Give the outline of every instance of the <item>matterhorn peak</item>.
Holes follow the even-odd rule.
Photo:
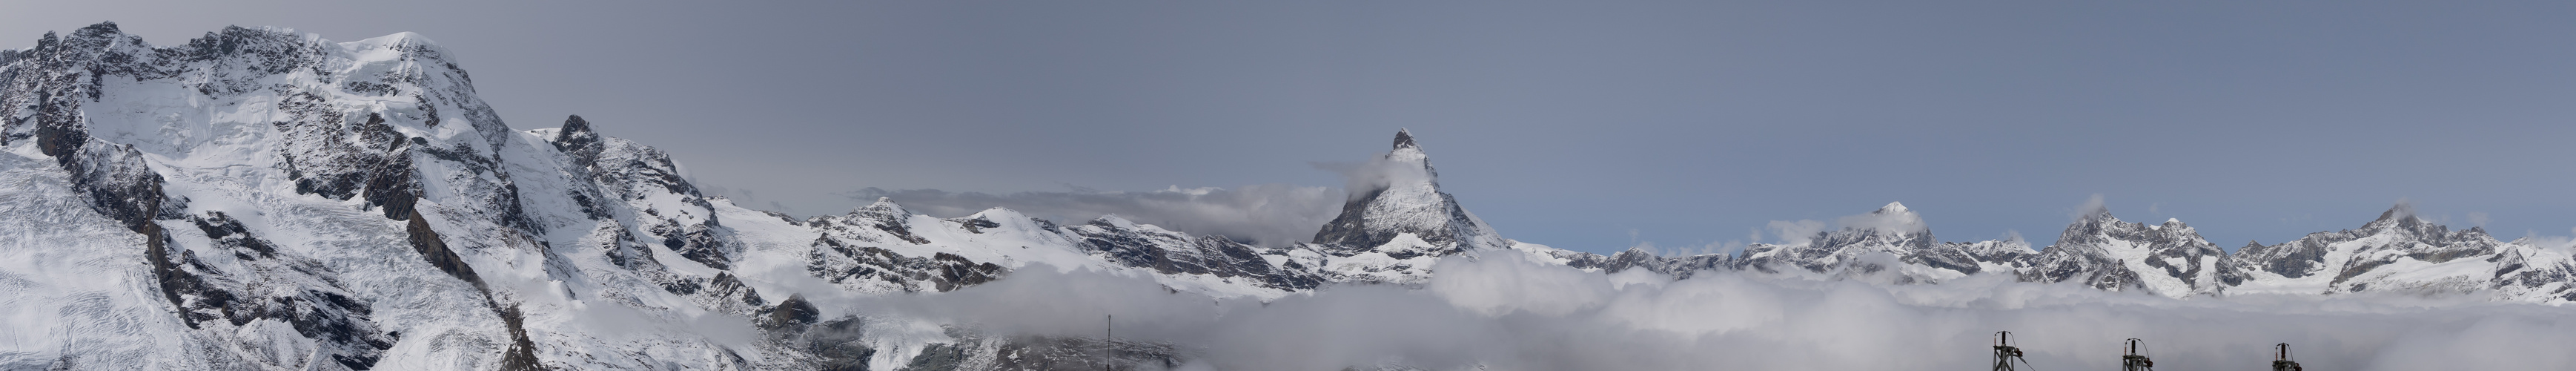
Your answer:
[[[1352,177],[1351,194],[1340,215],[1317,232],[1314,243],[1349,249],[1373,248],[1395,240],[1401,235],[1410,234],[1437,247],[1435,253],[1442,254],[1475,249],[1504,247],[1506,243],[1488,227],[1461,208],[1451,195],[1441,191],[1427,157],[1408,130],[1399,130],[1390,151],[1348,175]]]
[[[1884,215],[1910,213],[1910,210],[1900,202],[1892,202],[1872,212],[1874,214]]]
[[[1418,171],[1428,175],[1434,172],[1428,160],[1428,156],[1418,144],[1408,130],[1400,129],[1395,138],[1390,152],[1382,156],[1379,165],[1391,167],[1390,172],[1403,172]],[[1412,177],[1422,180],[1429,180],[1428,176],[1422,177]]]

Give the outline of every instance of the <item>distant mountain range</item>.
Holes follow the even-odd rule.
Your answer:
[[[2334,295],[2364,292],[2468,292],[2503,301],[2557,304],[2576,300],[2576,260],[2566,248],[2497,240],[2479,227],[2456,231],[2418,218],[2402,204],[2361,227],[2226,252],[2178,220],[2133,224],[2096,209],[2067,227],[2056,245],[2034,250],[2024,241],[1939,242],[1912,211],[1896,202],[1797,244],[1756,244],[1737,255],[1663,256],[1636,249],[1605,256],[1509,240],[1442,191],[1425,149],[1404,131],[1375,163],[1391,175],[1353,196],[1309,243],[1270,248],[1134,223],[1111,215],[1067,225],[998,208],[952,219],[916,214],[885,198],[843,214],[802,219],[742,207],[690,184],[667,153],[603,134],[577,115],[552,130],[511,131],[474,92],[470,76],[429,39],[408,33],[342,43],[278,28],[227,28],[177,46],[154,46],[105,22],[61,35],[48,33],[33,47],[0,53],[0,200],[0,329],[48,340],[0,349],[0,369],[368,369],[389,365],[434,369],[1093,369],[1103,348],[1114,365],[1171,364],[1179,357],[1168,345],[1069,338],[995,337],[956,330],[936,338],[869,338],[858,315],[822,312],[807,296],[871,296],[945,292],[1003,279],[1031,267],[1133,272],[1179,292],[1266,300],[1336,285],[1421,285],[1443,257],[1512,254],[1605,274],[1641,270],[1680,279],[1715,271],[1925,285],[1985,273],[2182,298],[2255,294]],[[706,316],[742,317],[762,339],[750,344],[720,341],[682,326],[601,327],[601,307],[655,323],[689,323]]]

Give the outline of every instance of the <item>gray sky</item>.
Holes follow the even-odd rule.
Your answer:
[[[846,196],[867,187],[1001,193],[1082,189],[1126,191],[1275,184],[1340,187],[1341,179],[1312,162],[1355,161],[1384,150],[1397,127],[1410,127],[1433,157],[1448,191],[1511,239],[1604,253],[1644,241],[1672,247],[1738,240],[1772,220],[1832,219],[1902,200],[1946,240],[1988,239],[2016,230],[2044,246],[2088,196],[2102,193],[2113,213],[2137,222],[2179,217],[2225,248],[2359,226],[2401,198],[2458,228],[2483,223],[2502,237],[2569,234],[2576,221],[2576,151],[2576,2],[2161,1],[2157,2],[1984,1],[1562,2],[1319,1],[1307,2],[1102,1],[1054,2],[919,1],[788,4],[533,1],[422,4],[375,2],[41,3],[0,0],[0,48],[28,48],[40,34],[110,20],[158,45],[173,45],[226,25],[291,27],[342,42],[412,30],[441,42],[471,71],[483,96],[517,129],[552,127],[569,114],[582,114],[603,132],[667,149],[708,187],[799,215],[842,212],[861,203]]]

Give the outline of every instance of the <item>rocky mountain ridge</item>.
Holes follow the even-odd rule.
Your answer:
[[[999,208],[950,219],[917,214],[886,198],[846,213],[802,219],[746,208],[699,191],[668,153],[602,133],[578,115],[548,129],[512,131],[475,95],[469,75],[428,38],[408,33],[344,43],[278,28],[228,28],[174,47],[156,47],[105,22],[63,35],[47,34],[32,48],[0,52],[0,201],[0,310],[11,348],[0,350],[0,369],[729,369],[902,369],[1093,368],[1085,354],[1116,353],[1115,365],[1172,364],[1189,350],[1164,344],[992,335],[848,312],[844,299],[946,292],[986,284],[1028,269],[1087,269],[1148,278],[1174,292],[1266,300],[1344,285],[1423,284],[1441,259],[1523,258],[1606,273],[1640,270],[1683,280],[1705,272],[1742,272],[1925,285],[1983,273],[2177,297],[2263,293],[2320,295],[2409,290],[2492,292],[2498,300],[2556,304],[2576,300],[2576,261],[2564,248],[2495,240],[2479,228],[2456,231],[2418,219],[2402,205],[2361,228],[2224,253],[2181,222],[2128,223],[2100,210],[2070,225],[2058,244],[2035,251],[2024,241],[1938,242],[1915,212],[1895,202],[1796,244],[1757,244],[1741,253],[1667,257],[1636,249],[1604,256],[1505,239],[1443,190],[1422,146],[1405,130],[1352,188],[1342,213],[1307,243],[1269,249],[1110,217],[1066,225]],[[738,329],[755,339],[708,336],[707,327]]]

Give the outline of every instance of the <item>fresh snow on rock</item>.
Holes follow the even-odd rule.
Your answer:
[[[2576,251],[2526,240],[2498,241],[2479,228],[2456,231],[2419,219],[2403,204],[2362,227],[2225,253],[2182,222],[2128,223],[2099,210],[2070,224],[2057,244],[2035,251],[2021,239],[1939,242],[1916,211],[1894,202],[1792,244],[1756,244],[1739,254],[1661,256],[1639,248],[1605,256],[1506,239],[1441,189],[1428,155],[1410,131],[1398,131],[1391,149],[1357,170],[1344,210],[1306,243],[1270,248],[1107,216],[1062,224],[1000,207],[950,219],[916,213],[887,198],[840,214],[801,219],[743,207],[692,186],[678,160],[651,146],[605,135],[599,125],[575,115],[556,128],[508,131],[446,49],[410,32],[342,44],[279,28],[227,28],[177,46],[153,46],[104,22],[63,35],[47,34],[32,48],[0,51],[0,236],[0,369],[938,369],[1099,368],[1090,355],[1114,348],[1118,365],[1175,364],[1193,350],[1169,344],[987,334],[965,324],[862,312],[865,302],[886,297],[947,295],[1035,269],[1147,278],[1166,292],[1270,302],[1351,285],[1429,286],[1444,260],[1504,259],[1570,267],[1567,274],[1606,274],[1616,282],[1665,282],[1717,271],[1893,285],[1927,285],[1966,280],[2055,282],[2186,299],[2241,294],[2334,295],[2368,292],[2484,293],[2499,301],[2562,304],[2576,299]]]

